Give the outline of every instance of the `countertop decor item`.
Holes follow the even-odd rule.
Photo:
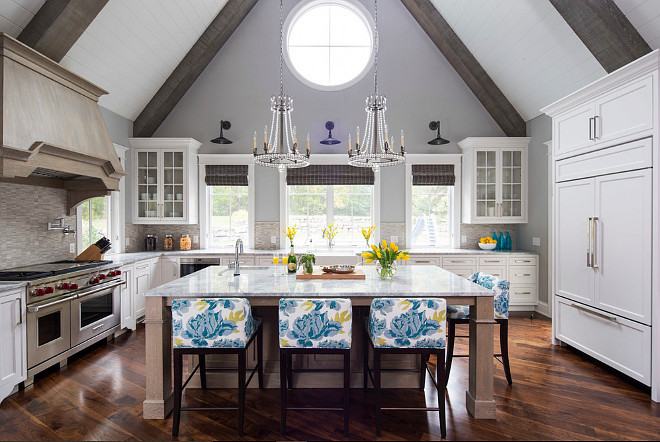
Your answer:
[[[303,272],[307,274],[312,274],[314,270],[313,266],[316,262],[314,254],[309,253],[307,254],[303,254],[299,259],[299,264],[303,266]]]
[[[334,226],[334,223],[331,223],[331,224],[324,228],[322,232],[322,236],[323,238],[328,240],[328,245],[331,249],[332,248],[334,244],[334,239],[338,233],[338,229]]]
[[[378,171],[380,167],[392,166],[405,163],[404,133],[401,129],[401,143],[400,152],[394,152],[394,137],[392,136],[390,141],[389,132],[385,113],[387,109],[385,96],[380,94],[378,88],[378,63],[379,43],[378,20],[378,0],[374,0],[374,45],[375,49],[374,68],[374,92],[366,100],[366,127],[362,143],[360,143],[360,131],[358,126],[355,153],[349,137],[348,160],[350,165],[358,167],[371,167],[374,171]]]
[[[180,250],[191,250],[191,242],[190,235],[186,234],[182,234],[180,238]]]
[[[377,271],[381,279],[391,279],[396,272],[396,260],[409,260],[409,251],[400,251],[398,247],[393,241],[389,244],[384,240],[378,246],[374,245],[371,246],[371,250],[366,251],[361,254],[367,264],[377,261]]]
[[[440,121],[433,121],[429,123],[429,129],[433,131],[437,130],[437,134],[435,138],[427,143],[430,145],[442,145],[447,144],[451,141],[445,139],[441,137],[441,125]]]
[[[479,248],[483,250],[494,250],[497,246],[497,242],[495,239],[488,237],[482,237],[484,238],[480,238],[480,240],[478,244]]]
[[[341,141],[334,138],[333,138],[331,130],[335,128],[334,122],[328,120],[325,124],[325,128],[329,131],[328,137],[324,140],[323,139],[320,143],[324,145],[334,145],[339,144],[342,142]]]
[[[349,273],[340,273],[333,271],[327,272],[326,273],[322,267],[314,267],[312,274],[304,273],[299,273],[296,275],[296,279],[301,280],[366,280],[366,275],[364,269],[356,269]]]
[[[231,123],[228,121],[221,120],[220,123],[220,133],[218,137],[209,141],[213,142],[211,143],[222,144],[233,144],[233,142],[224,137],[223,132],[223,130],[229,130],[231,127]]]
[[[280,0],[280,87],[279,94],[271,96],[271,103],[272,119],[269,137],[267,125],[264,130],[264,144],[262,153],[257,153],[257,136],[255,131],[253,143],[253,155],[255,164],[267,167],[276,167],[281,173],[290,168],[307,167],[310,163],[310,153],[309,134],[307,138],[307,147],[305,155],[298,150],[296,127],[292,125],[291,114],[293,107],[293,101],[292,97],[284,93],[283,78],[283,4]]]
[[[370,248],[370,243],[369,243],[371,236],[375,230],[375,226],[371,226],[367,229],[363,228],[361,230],[362,235],[364,238],[366,242],[367,246],[367,248]]]
[[[293,243],[295,236],[297,233],[296,225],[294,224],[293,228],[289,227],[283,229],[283,233],[284,232],[286,237],[290,240],[290,246],[292,249],[294,245]]]

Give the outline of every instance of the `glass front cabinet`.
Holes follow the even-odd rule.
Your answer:
[[[198,222],[197,171],[197,151],[201,145],[198,141],[188,138],[130,138],[132,152],[132,176],[133,222],[137,224],[194,224]]]
[[[458,143],[463,152],[462,201],[462,222],[473,224],[498,223],[526,223],[528,219],[528,169],[527,150],[530,138],[526,137],[469,137]]]

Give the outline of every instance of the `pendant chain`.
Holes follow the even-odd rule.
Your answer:
[[[378,92],[378,59],[379,45],[378,22],[378,0],[375,0],[374,3],[375,7],[374,8],[375,30],[375,34],[374,38],[375,42],[375,55],[374,64],[375,68],[374,71],[375,93],[377,96]]]
[[[280,0],[280,95],[283,95],[283,0]]]

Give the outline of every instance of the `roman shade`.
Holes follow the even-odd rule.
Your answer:
[[[347,165],[311,165],[304,168],[296,168],[288,170],[286,180],[288,185],[374,185],[374,171],[370,168],[355,167]]]
[[[413,185],[438,186],[453,186],[455,183],[454,165],[448,164],[414,164],[412,168]]]
[[[248,186],[248,165],[206,165],[206,169],[205,184],[212,186]]]

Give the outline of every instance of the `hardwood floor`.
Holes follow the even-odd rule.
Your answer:
[[[495,391],[497,406],[497,420],[477,421],[469,417],[465,408],[465,391],[467,383],[467,358],[454,360],[446,398],[448,439],[457,440],[656,439],[660,433],[660,405],[650,401],[649,391],[585,356],[566,348],[554,347],[550,344],[550,321],[541,318],[515,317],[510,320],[510,351],[513,386],[507,385],[501,365],[495,361]],[[144,421],[140,415],[145,394],[144,328],[140,327],[136,332],[124,334],[111,343],[94,346],[69,361],[69,365],[61,370],[54,369],[37,377],[34,385],[7,398],[0,406],[0,440],[171,440],[171,419]],[[279,430],[279,394],[277,389],[263,390],[251,389],[247,392],[244,440],[282,440]],[[439,440],[440,432],[437,412],[385,412],[382,440]],[[217,440],[236,439],[234,412],[199,413],[189,412],[182,415],[180,440]],[[343,440],[341,413],[292,413],[288,414],[288,440]],[[373,440],[375,436],[372,408],[372,390],[353,389],[351,394],[350,440]],[[428,387],[423,392],[413,388],[386,391],[384,404],[398,403],[402,406],[419,406],[426,402],[436,404],[435,390]],[[236,404],[236,390],[186,390],[183,401],[189,405],[222,401]],[[341,393],[329,390],[293,390],[291,399],[305,406],[315,402],[340,403]],[[466,352],[466,344],[457,342],[457,352]]]

